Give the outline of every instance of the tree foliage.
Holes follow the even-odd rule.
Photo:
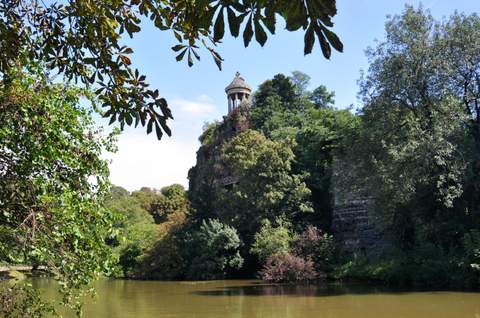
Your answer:
[[[131,195],[138,201],[143,209],[148,211],[151,212],[153,211],[153,203],[161,197],[161,192],[156,189],[155,189],[148,187],[143,187],[138,190],[134,191],[133,191]]]
[[[31,286],[7,285],[0,287],[0,316],[7,318],[40,318],[45,317],[46,314],[52,315],[56,315],[54,307],[42,301],[41,297],[39,295]]]
[[[107,163],[101,158],[102,150],[112,150],[112,139],[103,137],[86,110],[78,105],[83,92],[75,88],[49,82],[39,67],[30,67],[28,71],[11,69],[9,76],[11,82],[0,82],[0,190],[0,230],[2,237],[0,244],[0,256],[2,262],[46,265],[49,271],[55,273],[63,285],[68,299],[71,291],[87,285],[99,274],[109,270],[111,266],[110,250],[104,242],[114,236],[112,229],[113,215],[101,205],[109,187]]]
[[[480,18],[475,15],[467,16],[456,14],[443,23],[437,22],[424,10],[407,7],[402,15],[392,17],[386,24],[387,39],[368,52],[371,63],[369,71],[361,82],[361,90],[364,101],[362,128],[352,147],[356,163],[362,164],[360,180],[364,181],[374,198],[384,222],[396,232],[396,237],[404,248],[413,248],[415,244],[425,240],[448,248],[460,242],[465,229],[476,224],[472,218],[478,211],[477,181],[476,182],[478,155],[475,132],[478,125],[474,112],[479,95],[471,85],[471,80],[480,71],[479,46]]]
[[[166,220],[158,225],[158,235],[152,247],[145,251],[141,258],[140,263],[133,272],[133,277],[151,279],[173,280],[184,279],[186,276],[186,269],[191,255],[187,254],[188,248],[185,248],[184,240],[190,225],[185,212],[181,211],[166,216]]]
[[[255,234],[254,241],[251,248],[251,253],[257,255],[261,261],[265,261],[271,256],[279,254],[284,254],[289,252],[291,243],[293,239],[293,234],[290,228],[291,226],[281,219],[276,219],[276,226],[273,226],[269,220],[265,220],[257,233]]]
[[[187,198],[187,194],[183,186],[179,184],[175,184],[168,186],[161,189],[161,196],[156,199],[152,205],[151,212],[155,219],[156,223],[159,223],[167,218],[167,216],[177,212],[187,213],[189,208],[189,204]]]
[[[320,85],[320,86],[313,90],[310,94],[309,98],[316,108],[318,108],[333,107],[334,103],[334,101],[335,93],[333,92],[328,91],[327,87],[323,85]]]
[[[118,233],[117,239],[109,243],[113,248],[114,255],[118,258],[118,263],[122,272],[115,272],[114,276],[128,277],[132,276],[134,270],[138,267],[145,252],[152,247],[157,237],[157,227],[151,214],[145,207],[145,201],[141,201],[142,197],[132,194],[120,187],[113,187],[110,193],[110,197],[106,200],[105,207],[111,211],[116,216],[114,226]]]
[[[232,36],[238,37],[243,26],[243,43],[247,47],[253,38],[263,46],[267,40],[269,32],[274,35],[278,17],[282,17],[286,23],[287,30],[292,31],[302,28],[305,32],[305,55],[311,52],[317,35],[324,56],[329,59],[332,45],[337,51],[343,51],[343,45],[337,36],[330,29],[333,25],[332,18],[336,13],[336,0],[280,1],[138,1],[95,1],[87,0],[51,1],[18,0],[1,2],[0,7],[0,74],[6,76],[10,68],[23,65],[28,61],[46,61],[49,68],[65,75],[68,80],[74,80],[88,86],[95,84],[97,96],[105,109],[104,116],[119,122],[122,129],[125,125],[146,126],[148,134],[154,129],[159,140],[164,133],[171,135],[167,120],[173,117],[165,99],[161,97],[158,89],[150,89],[146,77],[131,66],[132,49],[122,44],[123,36],[134,37],[148,20],[159,30],[172,32],[179,43],[172,48],[178,61],[186,59],[190,67],[195,59],[200,61],[199,46],[205,47],[212,55],[216,64],[221,67],[222,58],[214,49],[224,36],[227,24]]]
[[[239,249],[241,242],[237,232],[233,227],[223,224],[219,220],[213,219],[203,220],[199,228],[191,233],[187,238],[185,244],[188,257],[189,257],[189,265],[187,269],[187,278],[194,279],[219,279],[224,277],[229,271],[241,268],[244,259],[240,256]]]
[[[353,133],[359,124],[359,119],[348,110],[339,110],[332,107],[334,94],[321,85],[312,92],[308,90],[308,75],[295,71],[291,78],[278,74],[272,79],[261,84],[255,95],[252,107],[252,124],[254,129],[262,131],[268,137],[275,140],[294,139],[296,142],[293,150],[295,157],[294,172],[306,175],[305,181],[312,194],[311,198],[315,212],[308,217],[310,221],[323,228],[329,228],[333,203],[332,190],[333,158],[343,151],[345,138]]]
[[[215,205],[218,217],[234,226],[246,236],[247,241],[251,241],[253,235],[258,229],[263,219],[273,220],[278,217],[285,217],[289,219],[295,219],[304,214],[312,211],[309,199],[310,192],[303,181],[304,176],[293,173],[292,168],[294,157],[291,142],[276,142],[269,140],[256,131],[248,130],[234,137],[231,141],[224,145],[222,160],[223,164],[238,178],[238,182],[232,185],[230,189],[220,189]]]

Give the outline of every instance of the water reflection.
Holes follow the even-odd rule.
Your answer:
[[[208,296],[297,296],[301,297],[328,296],[334,296],[348,294],[360,294],[393,293],[397,294],[412,291],[407,289],[392,288],[381,286],[381,287],[369,285],[351,284],[325,284],[317,285],[309,284],[301,285],[279,284],[269,284],[258,282],[252,282],[252,284],[235,286],[221,286],[213,290],[203,290],[193,291],[194,294]]]
[[[306,285],[274,285],[253,281],[176,282],[102,280],[97,284],[98,296],[95,300],[86,300],[85,317],[128,318],[172,317],[191,318],[298,318],[303,317],[334,318],[374,318],[378,317],[405,318],[433,317],[438,318],[480,318],[480,293],[446,292],[415,292],[401,291],[378,287],[355,285],[330,285],[326,286]],[[43,291],[48,298],[57,298],[54,282],[47,279],[35,279],[33,284]],[[74,317],[66,312],[65,317]]]

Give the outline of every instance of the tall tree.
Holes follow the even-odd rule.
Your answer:
[[[263,82],[259,87],[254,96],[251,111],[251,120],[253,128],[262,132],[268,137],[272,137],[273,132],[278,129],[285,127],[297,127],[301,125],[302,121],[302,117],[300,112],[306,107],[298,97],[298,89],[294,81],[290,78],[282,74],[276,74],[273,79]]]
[[[333,157],[341,151],[343,139],[351,133],[358,124],[358,117],[354,116],[349,110],[337,110],[333,108],[333,92],[329,92],[325,86],[321,85],[312,92],[307,90],[309,76],[296,70],[290,78],[280,74],[261,84],[255,95],[252,106],[252,120],[253,128],[263,132],[269,138],[276,140],[292,139],[296,141],[296,145],[293,149],[296,158],[294,166],[295,173],[306,175],[305,181],[312,194],[311,198],[314,205],[315,214],[308,214],[309,221],[325,229],[329,228],[333,204],[332,189]]]
[[[292,168],[294,157],[291,141],[275,142],[267,139],[262,134],[252,130],[249,130],[240,134],[223,146],[222,162],[233,175],[238,178],[238,182],[226,188],[219,188],[217,199],[215,203],[215,210],[220,220],[237,228],[246,242],[250,243],[263,220],[267,219],[272,221],[279,217],[284,217],[288,220],[298,220],[304,214],[312,211],[309,199],[310,192],[304,182],[304,176],[293,173]]]
[[[176,212],[188,213],[189,203],[187,198],[187,194],[183,186],[179,184],[172,184],[161,189],[161,196],[153,203],[151,212],[157,223],[164,221],[170,215]]]
[[[0,262],[23,263],[46,266],[63,284],[67,297],[71,291],[85,286],[101,273],[109,270],[111,264],[110,251],[105,242],[113,236],[112,225],[113,215],[101,205],[109,185],[107,162],[101,158],[102,150],[113,150],[110,138],[103,137],[93,122],[88,112],[79,106],[79,99],[84,93],[79,89],[49,82],[39,67],[29,67],[29,72],[25,68],[9,70],[10,83],[0,82]]]
[[[335,93],[333,92],[329,92],[326,86],[322,85],[321,85],[312,91],[309,97],[312,103],[318,108],[333,107],[335,100],[334,101]]]
[[[308,87],[310,84],[311,77],[308,75],[302,72],[297,70],[298,71],[293,71],[291,76],[290,77],[297,89],[297,91],[299,95],[303,95],[307,91]]]
[[[465,230],[474,225],[472,217],[479,214],[479,203],[469,186],[475,174],[475,159],[479,152],[472,147],[475,143],[475,105],[478,95],[470,82],[476,75],[480,67],[479,58],[480,20],[477,15],[465,16],[456,14],[443,23],[435,21],[428,11],[407,7],[401,15],[392,17],[386,24],[387,39],[368,51],[371,65],[367,74],[361,82],[361,92],[365,105],[362,111],[364,126],[353,150],[362,157],[357,162],[364,163],[362,179],[366,180],[384,219],[392,229],[399,230],[397,237],[404,248],[413,248],[416,243],[424,241],[433,242],[446,248],[459,243]]]

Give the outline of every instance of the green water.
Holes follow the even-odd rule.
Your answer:
[[[400,318],[427,318],[431,317],[440,318],[480,318],[480,293],[452,292],[403,292],[352,286],[347,287],[281,286],[268,285],[257,281],[174,282],[103,280],[96,284],[98,295],[95,300],[86,302],[85,317],[146,318],[156,317],[207,318],[294,318],[298,317],[335,318],[373,318],[377,317]],[[42,290],[47,297],[53,297],[55,286],[53,281],[46,279],[34,279],[34,285]]]

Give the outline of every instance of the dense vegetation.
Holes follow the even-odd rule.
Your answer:
[[[407,7],[402,15],[390,18],[386,25],[387,39],[368,51],[371,66],[360,82],[363,107],[353,114],[351,110],[334,109],[334,94],[323,86],[309,91],[309,76],[298,71],[288,76],[280,74],[260,85],[250,105],[244,105],[224,121],[209,124],[200,138],[199,162],[191,169],[188,202],[182,203],[183,218],[158,218],[169,204],[165,203],[159,212],[146,208],[167,231],[141,258],[144,263],[134,276],[176,279],[202,279],[259,275],[266,280],[283,281],[331,278],[378,280],[394,284],[440,286],[478,286],[480,254],[479,165],[479,138],[480,18],[475,15],[467,16],[456,14],[444,22],[435,22],[428,12]],[[352,254],[346,253],[334,241],[331,228],[334,191],[366,196],[373,202],[369,216],[383,236],[382,249]],[[234,180],[223,184],[229,175]]]
[[[164,233],[153,235],[150,240],[142,240],[142,245],[132,242],[116,246],[123,275],[134,278],[179,279],[208,279],[228,277],[260,277],[272,281],[279,281],[323,279],[332,271],[336,255],[332,236],[323,231],[329,231],[333,205],[331,190],[334,153],[341,153],[342,144],[359,126],[360,120],[348,110],[332,109],[333,95],[323,85],[311,92],[307,90],[309,79],[307,75],[296,71],[292,77],[278,75],[260,86],[250,107],[245,106],[227,120],[236,125],[248,124],[250,128],[224,139],[226,123],[214,123],[206,127],[201,139],[203,151],[211,151],[209,160],[190,170],[190,188],[187,194],[178,190],[180,200],[175,200],[166,194],[174,191],[143,189],[130,193],[114,188],[112,206],[132,221],[120,225],[127,232],[143,214],[142,221],[148,215],[154,216],[158,231],[160,227]],[[226,187],[217,185],[219,175],[225,175],[226,171],[235,176],[235,182]],[[151,219],[142,228],[145,236],[155,220]],[[132,202],[127,210],[122,200]],[[177,206],[176,211],[168,212],[171,206]],[[117,200],[120,192],[123,199]],[[140,204],[141,209],[132,209]]]
[[[0,263],[43,265],[62,283],[66,303],[80,307],[73,295],[100,274],[138,279],[215,279],[227,277],[259,277],[272,282],[321,280],[326,278],[375,280],[387,283],[436,287],[479,287],[480,279],[480,17],[456,14],[442,22],[435,21],[425,10],[407,7],[402,14],[387,19],[385,40],[369,50],[370,67],[360,81],[361,106],[355,114],[349,109],[334,109],[334,94],[322,85],[310,91],[309,76],[298,71],[289,76],[279,74],[259,86],[250,104],[243,105],[223,121],[207,125],[200,139],[199,160],[189,173],[190,185],[187,192],[181,185],[172,185],[159,190],[146,188],[131,192],[109,185],[107,163],[101,159],[102,151],[112,150],[112,136],[106,136],[94,125],[90,114],[78,101],[85,97],[114,109],[107,114],[127,125],[134,122],[134,116],[145,125],[145,109],[121,107],[124,103],[153,102],[164,114],[149,112],[161,136],[169,109],[155,92],[149,93],[138,74],[122,72],[130,64],[124,55],[113,69],[105,69],[107,61],[84,55],[85,46],[69,49],[98,69],[92,81],[107,74],[126,77],[96,95],[70,85],[51,82],[45,63],[23,63],[61,47],[74,45],[67,40],[35,46],[45,30],[19,36],[17,48],[28,43],[33,50],[12,60],[10,51],[1,50],[0,64]],[[334,195],[339,192],[366,197],[372,202],[369,216],[383,236],[382,249],[347,254],[333,236]],[[0,315],[35,317],[50,310],[28,286],[16,285],[0,289]],[[271,10],[285,16],[290,29],[306,28],[306,53],[311,50],[313,31],[335,46],[336,38],[316,19],[317,26],[308,23],[310,15],[291,20],[284,5]],[[232,34],[237,34],[240,22],[229,6],[217,7],[208,12],[203,25],[220,41],[223,35],[222,11],[227,13]],[[268,17],[251,13],[244,32],[246,45],[253,36],[261,43],[265,41],[258,19],[268,27]],[[17,13],[25,7],[14,7],[8,19],[0,21],[1,26],[13,19],[21,25],[32,12]],[[88,73],[57,62],[54,66],[80,80]],[[77,11],[91,14],[100,4],[71,1]],[[192,16],[180,16],[168,26],[185,32]],[[133,84],[142,86],[140,100],[130,101],[121,92],[130,91]],[[138,32],[136,16],[119,21],[130,34]],[[115,41],[112,47],[87,47],[93,53],[120,49]],[[57,8],[51,18],[69,20],[62,8]],[[109,90],[119,90],[120,99],[109,103]],[[141,14],[156,17],[155,7],[139,9]],[[175,48],[183,58],[194,44]],[[88,28],[79,27],[74,33],[92,37]],[[185,41],[203,29],[195,29],[178,40]],[[164,10],[185,10],[167,1]],[[105,13],[104,31],[110,30],[110,15]],[[13,38],[18,30],[0,28]],[[8,37],[1,37],[0,49],[8,45]],[[115,11],[113,5],[102,7],[103,12]],[[245,19],[244,7],[235,10]],[[324,53],[331,49],[321,41]],[[101,38],[109,43],[109,34]]]
[[[77,305],[71,293],[92,282],[98,275],[110,271],[113,261],[110,256],[110,248],[104,243],[115,235],[112,230],[113,214],[101,204],[109,189],[107,162],[101,158],[103,150],[113,150],[111,136],[105,136],[94,124],[89,113],[79,105],[79,98],[90,96],[81,90],[61,84],[52,83],[38,65],[20,69],[12,69],[8,76],[13,80],[0,83],[0,263],[19,264],[46,265],[51,273],[57,277],[62,285],[66,304]],[[38,300],[27,288],[15,286],[0,290],[1,307],[0,314],[3,315],[16,308],[26,308],[31,307],[25,316],[37,316],[33,308],[44,308],[33,304]],[[24,301],[12,300],[14,295],[19,295]]]
[[[335,0],[309,1],[102,1],[48,1],[16,0],[0,2],[0,176],[0,263],[9,265],[21,263],[32,264],[34,268],[46,265],[47,270],[59,279],[66,302],[74,304],[74,293],[89,284],[98,274],[112,271],[111,246],[125,275],[135,270],[138,255],[149,247],[150,239],[157,234],[150,220],[176,225],[186,206],[175,201],[180,191],[178,187],[167,190],[154,206],[148,206],[150,215],[141,212],[146,206],[141,198],[129,207],[125,198],[111,209],[121,211],[119,220],[105,207],[104,200],[109,188],[107,162],[101,159],[102,151],[111,150],[111,138],[105,138],[93,123],[91,110],[110,118],[110,123],[118,122],[121,129],[126,125],[143,125],[150,134],[154,129],[158,139],[171,132],[166,122],[173,117],[166,100],[146,82],[146,77],[131,66],[132,49],[122,43],[126,34],[132,39],[147,23],[152,23],[156,29],[172,33],[179,43],[172,48],[178,61],[186,59],[190,67],[199,58],[198,50],[201,45],[210,52],[219,68],[223,59],[214,49],[224,37],[227,24],[233,37],[238,37],[242,29],[244,46],[248,46],[253,38],[263,47],[270,33],[274,35],[278,17],[282,17],[289,31],[303,29],[305,33],[305,54],[311,53],[317,37],[324,56],[329,59],[333,48],[342,52],[343,44],[331,29],[336,11]],[[12,317],[38,317],[48,310],[30,288],[17,285],[0,289],[0,315]],[[95,105],[89,109],[79,100],[85,97]],[[209,234],[209,227],[217,228],[216,222],[205,222],[205,232]],[[170,236],[171,227],[163,225],[163,232]],[[115,228],[125,236],[125,240],[116,237]],[[55,80],[55,72],[63,77]],[[226,232],[234,230],[222,225]],[[79,315],[81,306],[77,304],[76,308]]]
[[[365,104],[360,114],[362,121],[351,143],[349,159],[357,167],[355,176],[346,176],[351,180],[357,180],[375,201],[375,210],[392,241],[393,247],[391,254],[379,267],[378,276],[391,281],[408,283],[478,285],[479,275],[473,270],[478,262],[478,245],[472,246],[471,241],[479,242],[478,231],[480,225],[479,176],[479,140],[478,136],[480,96],[480,18],[476,15],[466,16],[457,13],[444,22],[435,22],[428,12],[407,8],[402,15],[391,18],[386,25],[387,39],[368,51],[371,62],[370,68],[361,81],[361,95]]]

